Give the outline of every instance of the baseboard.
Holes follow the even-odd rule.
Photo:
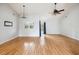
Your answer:
[[[44,34],[47,35],[62,35],[60,34]]]
[[[38,36],[17,36],[20,37],[40,37]]]
[[[74,36],[67,35],[63,34],[60,35],[64,36],[77,40],[79,40],[79,38],[78,38]]]
[[[79,40],[79,38],[73,36],[62,34],[45,34],[48,35],[59,35],[67,37],[74,39]]]
[[[10,38],[9,38],[4,41],[0,43],[0,45],[5,43],[6,42],[11,40],[19,36],[15,36]]]
[[[39,35],[27,35],[29,36],[25,35],[20,35],[17,37],[39,37]]]

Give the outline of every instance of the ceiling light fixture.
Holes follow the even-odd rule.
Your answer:
[[[22,18],[27,18],[26,15],[26,11],[25,13],[26,9],[25,11],[26,6],[24,5],[22,5],[23,9],[23,13],[22,11],[23,15],[22,13]]]

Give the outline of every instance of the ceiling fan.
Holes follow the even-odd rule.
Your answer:
[[[57,9],[56,8],[57,3],[54,3],[55,7],[54,12],[53,10],[54,15],[59,14],[61,14],[62,11],[64,11],[64,9],[59,10]]]
[[[22,17],[20,17],[25,19],[26,17],[27,19],[25,9],[27,7],[24,5],[22,5],[23,10],[22,13]]]

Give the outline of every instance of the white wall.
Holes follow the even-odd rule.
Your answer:
[[[73,7],[75,8],[71,9],[70,13],[69,13],[66,15],[64,16],[67,16],[62,19],[61,20],[60,25],[61,23],[60,28],[61,28],[60,31],[61,29],[61,34],[68,36],[72,38],[78,39],[79,41],[79,7]]]
[[[46,34],[60,34],[59,29],[59,18],[62,16],[53,16],[45,14],[45,15],[42,14],[38,16],[34,15],[36,16],[27,16],[27,18],[26,19],[20,18],[19,21],[19,36],[39,36],[39,20],[41,20],[41,22],[44,22],[45,20],[46,24],[46,32],[47,30]],[[34,29],[33,30],[27,29],[25,29],[25,25],[30,22],[34,22]]]
[[[39,36],[39,17],[37,16],[29,16],[25,19],[21,18],[19,20],[19,36]],[[26,30],[25,25],[27,25],[27,23],[32,23],[33,21],[34,25],[34,28],[32,29],[27,28],[29,29],[27,29]]]
[[[60,15],[56,15],[56,16],[52,14],[53,15],[49,14],[41,14],[39,17],[39,21],[40,19],[42,23],[45,22],[46,22],[46,34],[60,34],[59,27],[59,21],[60,23],[59,19],[61,18],[62,14]]]
[[[17,36],[17,31],[16,33],[17,29],[17,19],[16,15],[13,15],[14,12],[9,8],[7,4],[0,4],[0,44],[7,41],[11,38]],[[4,21],[9,21],[13,22],[13,27],[5,27],[4,25]]]
[[[59,29],[59,20],[60,16],[58,16],[52,15],[54,16],[49,16],[46,21],[46,26],[47,34],[60,34]]]

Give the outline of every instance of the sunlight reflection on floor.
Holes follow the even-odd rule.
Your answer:
[[[45,45],[45,35],[42,35],[40,38],[40,45],[43,46]]]
[[[35,46],[34,42],[26,43],[28,42],[24,43],[24,45],[25,49],[26,49],[30,50],[34,48]]]

